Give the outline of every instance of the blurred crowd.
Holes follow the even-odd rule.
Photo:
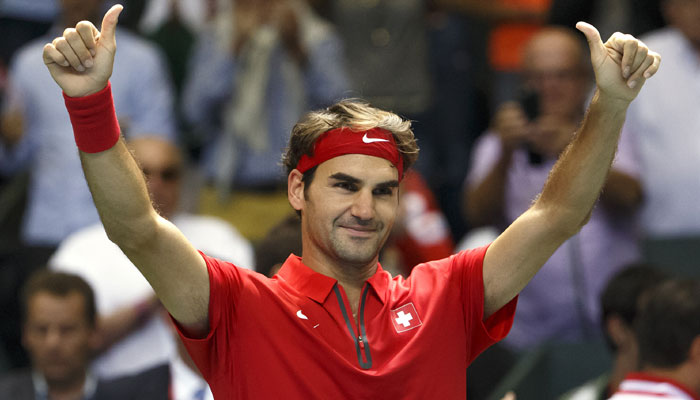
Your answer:
[[[309,110],[322,108],[344,98],[359,98],[411,120],[422,153],[414,170],[402,181],[399,218],[379,259],[384,269],[408,276],[414,265],[490,242],[533,203],[553,165],[583,120],[594,85],[586,41],[572,26],[581,19],[598,27],[604,40],[616,31],[634,34],[662,56],[662,67],[629,108],[616,157],[601,197],[586,226],[559,249],[521,294],[512,331],[503,343],[487,351],[469,370],[470,399],[485,398],[522,354],[549,343],[607,341],[626,368],[601,379],[603,396],[612,395],[625,374],[639,365],[633,333],[640,277],[632,290],[615,280],[634,263],[656,263],[647,287],[673,276],[700,277],[700,212],[694,209],[700,190],[700,3],[696,0],[400,0],[125,0],[119,25],[112,91],[121,131],[146,176],[153,203],[200,251],[271,276],[290,254],[302,252],[299,221],[289,205],[280,159],[294,123]],[[0,382],[0,389],[21,399],[26,388],[70,394],[77,380],[105,399],[130,391],[135,398],[208,399],[211,394],[177,340],[149,284],[104,233],[84,179],[68,116],[41,58],[42,46],[82,19],[98,23],[112,0],[3,0],[0,7],[0,372],[32,367],[33,373],[13,375],[14,393]],[[700,330],[695,330],[696,351],[700,357]],[[700,298],[697,285],[689,287],[691,297]],[[647,303],[664,296],[657,290]],[[655,322],[645,321],[648,336]]]

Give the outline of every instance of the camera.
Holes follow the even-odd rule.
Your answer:
[[[539,96],[537,92],[533,90],[524,90],[518,97],[518,101],[529,121],[534,121],[539,115]],[[528,146],[527,150],[529,162],[532,165],[541,165],[543,161],[542,155],[536,152]]]

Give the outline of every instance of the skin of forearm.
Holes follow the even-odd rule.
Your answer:
[[[504,212],[505,186],[506,187],[507,176],[512,157],[512,153],[503,148],[502,154],[498,161],[486,177],[472,189],[468,189],[465,198],[465,213],[470,224],[475,227],[497,224],[503,218]]]
[[[583,125],[553,168],[540,196],[534,206],[552,211],[555,222],[572,228],[574,234],[586,222],[606,180],[615,154],[621,129],[629,102],[611,99],[597,92],[592,101]]]
[[[159,216],[151,204],[143,174],[121,138],[115,146],[103,152],[92,154],[80,153],[84,172],[96,206],[108,237],[117,245],[140,271],[151,285],[164,306],[190,335],[202,337],[208,330],[208,305],[209,281],[205,262],[177,228],[163,218]],[[183,303],[183,297],[189,300]]]
[[[147,242],[150,235],[155,233],[157,221],[157,214],[151,204],[143,174],[124,143],[121,138],[114,147],[99,153],[89,153],[79,152],[86,179],[99,214],[108,236],[111,240],[121,247],[131,248]]]
[[[484,311],[487,316],[499,309],[522,290],[557,248],[569,238],[578,232],[587,221],[608,175],[629,101],[612,99],[597,92],[592,101],[583,124],[568,147],[564,151],[550,173],[541,194],[530,209],[513,222],[491,246],[486,254],[484,269],[485,304]]]

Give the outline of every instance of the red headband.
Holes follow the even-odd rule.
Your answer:
[[[316,140],[312,157],[304,153],[295,168],[302,173],[326,161],[339,156],[349,154],[363,154],[383,158],[389,161],[397,168],[399,182],[403,176],[403,161],[396,146],[393,133],[381,128],[374,128],[364,131],[355,131],[345,126],[327,131]]]

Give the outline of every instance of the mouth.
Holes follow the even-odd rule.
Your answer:
[[[341,228],[347,231],[351,236],[362,237],[369,237],[373,235],[377,232],[377,229],[373,228],[357,226],[341,226]]]

